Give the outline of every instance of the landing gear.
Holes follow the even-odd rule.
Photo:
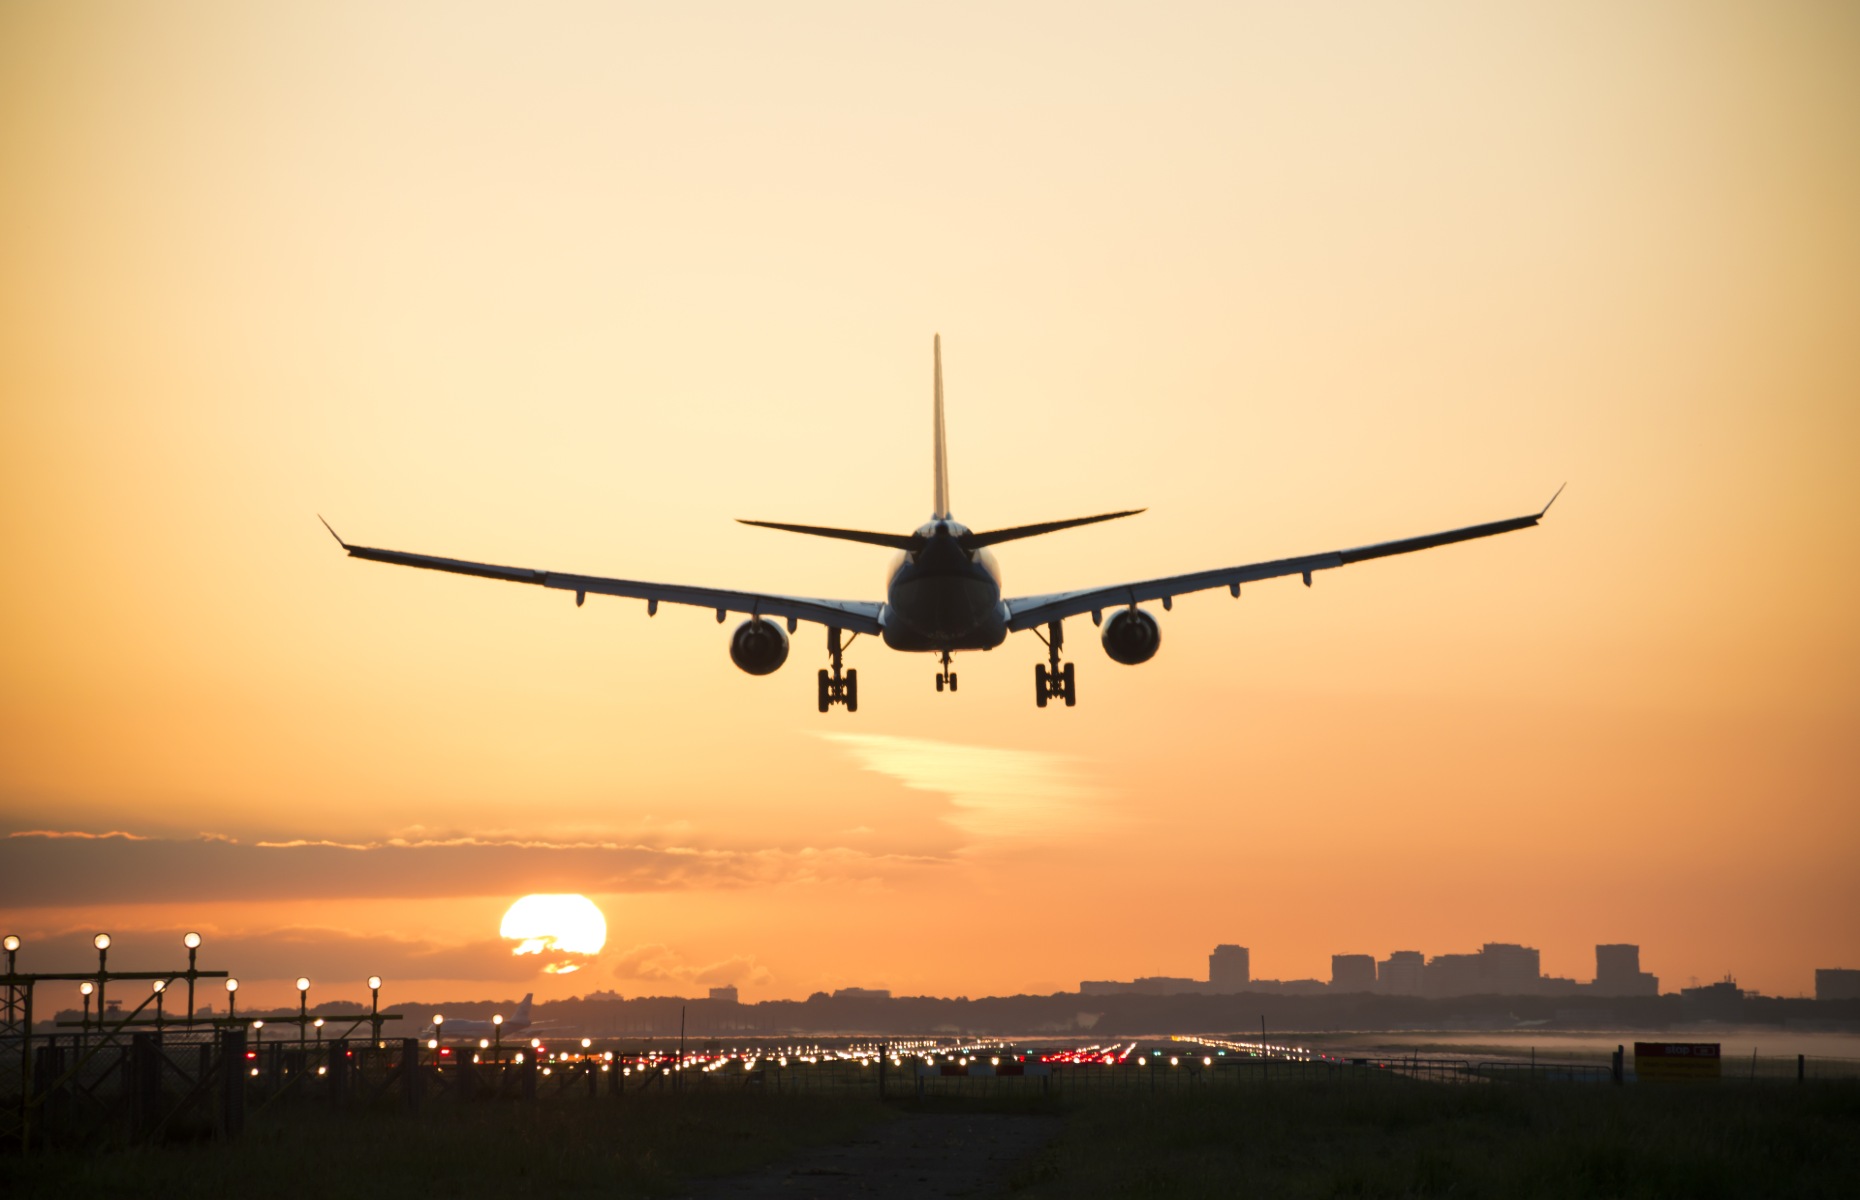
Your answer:
[[[839,627],[829,627],[828,632],[828,646],[831,662],[831,670],[825,668],[818,670],[818,709],[825,714],[834,704],[843,704],[849,712],[857,712],[858,706],[857,669],[841,670],[844,645],[850,645],[850,638],[843,646]]]
[[[1049,663],[1036,665],[1036,705],[1044,709],[1051,698],[1062,698],[1068,708],[1076,705],[1075,663],[1061,663],[1060,654],[1063,647],[1063,630],[1061,622],[1048,623],[1046,635],[1040,635],[1049,648]]]
[[[957,688],[957,677],[951,666],[951,653],[946,650],[941,652],[941,663],[943,670],[936,675],[936,688],[940,693],[946,688],[951,692],[955,692]]]

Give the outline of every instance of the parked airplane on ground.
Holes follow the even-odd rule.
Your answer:
[[[499,1034],[513,1036],[528,1030],[532,1024],[531,1014],[533,993],[528,993],[523,998],[512,1015],[502,1019],[501,1023],[495,1019],[489,1020],[450,1019],[430,1023],[422,1037],[461,1037],[484,1038]]]
[[[830,666],[817,674],[817,705],[823,714],[836,704],[858,710],[857,669],[843,669],[843,652],[859,634],[878,635],[891,649],[940,654],[937,690],[957,690],[952,652],[994,649],[1012,632],[1032,630],[1048,647],[1048,662],[1035,665],[1036,704],[1043,708],[1053,698],[1076,704],[1075,664],[1061,661],[1064,619],[1090,613],[1108,657],[1121,664],[1139,664],[1154,656],[1160,643],[1160,623],[1139,604],[1157,600],[1166,612],[1177,595],[1224,586],[1237,598],[1244,583],[1298,574],[1309,587],[1314,572],[1536,526],[1551,506],[1530,515],[1350,549],[1045,595],[1002,598],[999,572],[989,546],[1136,514],[1140,509],[977,532],[955,520],[950,509],[939,335],[933,342],[934,383],[933,512],[930,520],[908,535],[750,520],[743,524],[887,547],[900,552],[890,571],[885,601],[835,600],[638,581],[489,564],[351,545],[329,530],[348,553],[356,558],[574,591],[578,607],[590,593],[643,599],[651,616],[662,601],[713,609],[720,624],[731,611],[749,615],[730,638],[729,653],[736,666],[753,675],[768,675],[783,665],[789,655],[789,637],[801,620],[825,626]],[[785,631],[768,618],[785,620]]]

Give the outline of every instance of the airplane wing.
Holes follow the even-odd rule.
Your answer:
[[[802,620],[861,633],[880,633],[880,603],[798,597],[696,586],[656,583],[497,565],[347,544],[331,527],[332,535],[352,557],[393,564],[534,585],[576,593],[577,605],[589,594],[618,596],[646,600],[651,613],[661,601],[712,609],[721,623],[728,612],[787,619],[792,630],[794,622]]]
[[[1350,549],[1223,568],[1069,592],[1008,599],[1010,631],[1027,630],[1071,616],[1160,599],[1166,607],[1174,596],[1225,585],[1237,596],[1242,583],[1300,574],[1309,587],[1312,572],[1519,530],[1537,525],[1551,506],[1547,503],[1540,513]]]

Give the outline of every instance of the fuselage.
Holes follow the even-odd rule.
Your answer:
[[[893,563],[887,583],[887,601],[882,614],[884,644],[896,650],[910,651],[988,650],[1003,643],[1007,635],[1008,612],[1002,601],[1001,574],[993,556],[987,549],[965,550],[958,539],[971,531],[951,518],[932,519],[915,532],[925,540],[920,549],[901,554]]]

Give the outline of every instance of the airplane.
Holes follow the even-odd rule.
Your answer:
[[[749,616],[730,636],[729,655],[736,666],[754,676],[770,675],[785,663],[799,621],[825,626],[829,666],[817,672],[817,704],[823,714],[838,705],[856,713],[859,701],[857,669],[843,667],[843,653],[859,635],[878,636],[890,649],[940,655],[937,690],[957,691],[952,653],[993,650],[1013,632],[1033,631],[1047,646],[1048,661],[1035,666],[1035,703],[1043,709],[1055,698],[1072,708],[1077,698],[1075,663],[1062,661],[1065,619],[1090,614],[1108,658],[1125,666],[1147,662],[1160,648],[1160,623],[1142,604],[1156,601],[1167,612],[1180,595],[1224,586],[1237,599],[1244,583],[1297,575],[1309,588],[1315,572],[1537,526],[1563,488],[1537,513],[1450,530],[1347,549],[1042,595],[1003,597],[1000,572],[990,548],[1003,543],[1136,515],[1137,509],[976,532],[951,514],[940,340],[933,337],[933,502],[930,520],[907,534],[741,519],[741,524],[885,547],[896,551],[883,601],[827,599],[662,583],[491,564],[349,544],[322,522],[351,557],[574,592],[578,608],[591,593],[644,600],[650,617],[663,602],[713,609],[720,625],[731,612]]]
[[[512,1015],[504,1018],[501,1023],[494,1020],[447,1019],[442,1022],[429,1024],[428,1029],[422,1036],[437,1038],[467,1037],[476,1038],[491,1037],[496,1034],[513,1035],[527,1031],[532,1025],[531,1009],[534,993],[526,993]]]

